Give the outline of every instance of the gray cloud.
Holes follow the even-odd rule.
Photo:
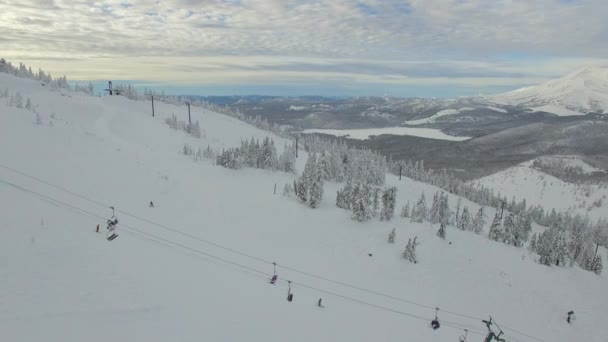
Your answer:
[[[90,59],[104,56],[125,60],[149,61],[158,56],[171,57],[167,61],[183,58],[189,63],[161,65],[164,74],[225,70],[229,73],[244,72],[248,75],[265,72],[282,73],[336,74],[411,78],[450,78],[498,80],[507,79],[517,80],[545,78],[568,70],[577,64],[608,56],[608,22],[602,13],[608,13],[608,0],[583,0],[571,2],[556,0],[366,0],[354,1],[332,0],[131,0],[107,0],[103,1],[83,0],[0,0],[0,31],[3,37],[3,53],[13,56]],[[205,60],[216,59],[211,66],[193,62],[197,56]],[[239,57],[236,63],[222,62],[223,56]],[[301,59],[293,62],[280,62],[290,58]],[[92,64],[87,70],[95,72]]]

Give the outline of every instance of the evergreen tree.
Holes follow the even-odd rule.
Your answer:
[[[602,259],[600,255],[597,255],[590,259],[590,260],[586,269],[593,272],[597,274],[601,274],[603,268]]]
[[[23,108],[23,98],[20,92],[17,92],[14,98],[14,106],[18,108]]]
[[[371,219],[371,206],[370,189],[367,184],[362,184],[356,188],[360,189],[359,190],[355,199],[354,205],[352,207],[352,218],[358,221],[366,221]]]
[[[446,231],[444,223],[442,223],[444,222],[440,223],[440,227],[436,234],[440,238],[445,240],[446,235]]]
[[[497,211],[490,227],[488,235],[489,239],[496,241],[500,241],[502,242],[504,238],[504,233],[502,228],[502,224],[501,220]]]
[[[421,223],[428,218],[426,202],[424,192],[423,192],[415,207],[414,207],[411,219],[412,222],[416,222]]]
[[[411,262],[416,263],[417,263],[416,252],[416,248],[417,244],[416,240],[417,238],[416,236],[412,242],[412,238],[409,239],[405,249],[402,255],[405,259]]]
[[[351,208],[352,201],[351,197],[353,192],[353,188],[350,182],[347,182],[342,190],[338,190],[336,200],[336,206],[343,209],[347,209],[350,210]]]
[[[433,199],[431,207],[429,213],[429,221],[434,224],[436,224],[440,222],[440,218],[439,214],[440,208],[439,198],[439,194],[440,193],[436,192],[433,197]]]
[[[536,252],[537,246],[537,240],[538,238],[536,233],[535,232],[532,236],[532,237],[528,246],[529,251],[534,252]]]
[[[312,208],[317,208],[322,199],[323,193],[323,184],[322,173],[319,167],[317,155],[313,153],[308,159],[305,165],[304,171],[298,183],[298,184],[302,184],[298,190],[298,196]],[[261,160],[263,164],[270,163],[268,152],[261,154]],[[271,146],[271,141],[265,141],[263,146]]]
[[[410,217],[410,205],[409,200],[406,205],[403,207],[402,208],[401,213],[401,217],[405,218]]]
[[[520,213],[516,218],[516,229],[514,232],[513,237],[514,243],[517,247],[521,247],[529,240],[532,229],[531,223],[531,219],[529,215],[523,216]]]
[[[471,224],[471,218],[467,206],[464,206],[459,224],[459,229],[463,230],[463,231],[467,230],[471,230],[472,225]]]
[[[296,193],[302,202],[307,202],[308,196],[308,186],[306,182],[302,179],[300,179],[296,184],[297,193]]]
[[[374,188],[372,191],[372,207],[371,212],[372,210],[372,216],[376,216],[380,207],[380,188]],[[381,220],[385,220],[382,212],[381,215]],[[384,194],[382,198],[383,204],[384,202]]]
[[[515,216],[512,212],[509,212],[505,218],[503,224],[504,229],[504,233],[503,242],[509,244],[513,244],[514,246],[518,246],[517,236],[518,232],[518,229]]]
[[[554,238],[554,234],[553,229],[549,228],[544,231],[539,237],[535,247],[536,253],[540,256],[539,261],[541,264],[549,266],[553,264],[554,255],[553,250]]]
[[[455,215],[454,224],[454,226],[459,227],[460,225],[460,213],[461,203],[461,199],[459,196],[457,203],[457,207]]]
[[[483,211],[483,207],[481,207],[473,221],[473,231],[478,234],[480,234],[483,232],[485,224],[485,217]]]
[[[295,171],[295,164],[296,160],[295,155],[295,146],[291,145],[285,144],[282,152],[278,159],[279,169],[285,172],[294,173]]]
[[[553,246],[554,258],[557,267],[561,265],[565,267],[568,256],[567,240],[563,232],[559,232],[554,240]]]
[[[382,205],[381,220],[389,220],[393,217],[395,208],[396,196],[397,191],[396,187],[391,187],[384,190],[382,197]]]
[[[442,192],[440,195],[439,200],[439,222],[444,224],[444,226],[447,226],[449,222],[450,218],[450,211],[448,201],[448,196],[446,195]]]
[[[323,180],[320,175],[319,173],[316,178],[311,182],[309,196],[309,205],[311,208],[315,208],[319,205],[322,200],[323,194]]]
[[[394,227],[391,232],[389,234],[388,239],[388,243],[394,243],[395,241],[396,235],[396,231]]]

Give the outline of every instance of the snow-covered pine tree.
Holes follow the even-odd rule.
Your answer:
[[[338,190],[336,200],[336,206],[340,208],[350,210],[351,208],[352,201],[351,197],[353,192],[353,188],[351,183],[347,182],[342,190]]]
[[[502,242],[504,238],[504,233],[502,227],[502,223],[497,210],[492,223],[490,227],[488,235],[489,239],[496,241],[500,241]]]
[[[370,187],[366,184],[360,184],[355,187],[355,189],[358,189],[354,197],[354,203],[352,206],[352,218],[358,221],[368,221],[371,217],[371,208]]]
[[[403,207],[402,208],[401,213],[401,217],[404,218],[410,217],[410,202],[408,201],[406,205]]]
[[[309,196],[309,206],[312,208],[316,208],[321,203],[323,195],[323,191],[324,179],[323,181],[321,170],[317,167],[310,183]]]
[[[535,249],[536,252],[539,256],[539,262],[544,265],[549,266],[553,264],[553,249],[552,251],[553,246],[554,234],[553,229],[549,228],[542,232],[538,238]]]
[[[448,196],[442,192],[440,195],[439,200],[439,222],[444,224],[444,226],[447,226],[449,222],[450,218],[450,211],[448,201]]]
[[[300,178],[296,183],[297,195],[299,199],[303,202],[307,202],[308,196],[308,186],[306,182],[303,178]]]
[[[464,206],[458,228],[461,230],[465,231],[467,230],[471,230],[472,225],[471,222],[471,217],[467,206]]]
[[[416,264],[417,263],[416,252],[416,244],[417,246],[416,240],[416,236],[412,242],[412,238],[409,239],[405,249],[402,255],[405,259]]]
[[[14,106],[18,108],[23,108],[23,98],[20,92],[17,92],[14,98]]]
[[[597,256],[592,257],[589,261],[586,269],[595,273],[599,275],[602,271],[603,267],[602,259],[600,255],[595,255]]]
[[[446,232],[445,225],[442,221],[440,224],[440,227],[436,234],[436,235],[442,239],[445,239],[446,235]]]
[[[476,216],[473,221],[473,231],[478,234],[480,234],[483,232],[485,224],[485,217],[483,211],[483,207],[481,207],[478,211],[477,215]]]
[[[395,241],[396,235],[396,231],[394,227],[391,232],[389,234],[388,239],[388,243],[394,243]]]
[[[376,216],[378,213],[379,208],[380,210],[380,188],[376,187],[375,186],[372,190],[372,206],[371,210],[372,216]],[[384,195],[383,193],[382,199],[383,205],[384,203]],[[381,220],[383,220],[383,211],[381,214]]]
[[[397,190],[396,187],[392,187],[385,189],[382,195],[382,205],[381,220],[389,220],[393,217],[394,213],[396,198],[396,194]]]
[[[25,109],[30,110],[32,110],[32,104],[30,98],[28,97],[26,101]]]
[[[439,214],[439,210],[440,206],[439,201],[439,192],[434,192],[432,204],[429,213],[429,221],[434,224],[435,224],[439,223],[440,219]]]
[[[454,226],[459,227],[460,218],[461,202],[461,198],[459,197],[457,202],[457,206],[454,221]]]
[[[411,221],[421,223],[428,218],[426,202],[424,192],[423,192],[416,205],[413,210]]]
[[[286,143],[281,154],[278,159],[279,169],[285,172],[294,173],[295,171],[295,160],[296,162],[295,153],[295,148],[294,144],[290,145]]]
[[[554,240],[552,249],[556,265],[557,266],[561,266],[559,265],[565,266],[568,258],[568,246],[566,238],[564,233],[561,231],[556,234],[556,238]]]
[[[517,236],[519,228],[518,228],[516,219],[515,215],[510,211],[505,218],[503,223],[504,231],[504,236],[502,242],[516,246],[518,246]]]
[[[537,243],[538,237],[536,233],[534,233],[531,238],[528,246],[528,250],[535,253],[537,248]]]
[[[518,230],[516,235],[517,245],[518,247],[522,247],[525,243],[529,241],[530,235],[532,231],[532,220],[530,215],[527,215],[522,212],[517,216],[517,224]]]

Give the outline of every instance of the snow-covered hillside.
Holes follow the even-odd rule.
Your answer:
[[[604,184],[575,184],[567,182],[533,168],[534,161],[529,161],[472,182],[472,183],[489,188],[506,196],[509,200],[514,196],[518,201],[525,198],[529,205],[540,205],[549,210],[568,211],[585,215],[587,213],[593,218],[608,217],[608,187]],[[574,167],[579,167],[585,172],[595,172],[599,170],[575,158],[562,158],[558,160],[566,162]],[[540,159],[550,159],[548,156]]]
[[[560,116],[581,115],[589,113],[608,113],[608,65],[585,67],[559,79],[551,80],[542,84],[488,97],[488,100],[496,103],[508,105],[521,105],[536,111],[546,111]]]
[[[334,198],[339,184],[326,184],[324,201],[314,210],[273,192],[274,186],[292,182],[295,175],[253,169],[229,170],[179,155],[184,144],[221,149],[238,145],[246,136],[262,138],[269,134],[230,117],[193,107],[192,119],[199,121],[204,134],[200,140],[168,127],[163,120],[172,114],[187,118],[186,107],[156,103],[156,117],[151,117],[150,103],[117,97],[94,97],[49,88],[37,82],[0,74],[0,91],[30,99],[34,111],[7,105],[6,97],[0,101],[0,169],[0,211],[2,235],[0,242],[0,334],[5,341],[329,341],[406,341],[453,342],[469,328],[469,341],[482,341],[486,330],[480,319],[492,315],[505,330],[507,341],[605,341],[608,331],[603,319],[608,315],[607,277],[575,268],[550,268],[537,264],[526,250],[489,241],[486,237],[449,228],[445,242],[434,235],[438,227],[397,218],[389,222],[354,223],[348,212],[335,208]],[[438,189],[420,182],[388,176],[387,184],[398,186],[397,207],[416,200],[424,190],[428,199]],[[111,215],[110,204],[119,210],[119,237],[111,243],[94,229]],[[409,237],[419,236],[418,265],[405,262],[400,256]],[[279,280],[292,280],[293,303],[286,300],[287,283],[267,284],[273,266],[263,261],[273,261],[293,268],[278,267]],[[434,332],[428,325],[434,314],[437,306],[442,327]],[[572,326],[565,322],[565,312],[574,309],[578,318]],[[385,237],[394,226],[397,232],[396,245],[388,245]],[[301,170],[307,154],[301,152],[297,167]],[[454,209],[457,198],[450,195],[450,206]],[[391,299],[368,291],[387,293]],[[273,137],[279,147],[285,140]],[[315,306],[321,297],[325,308]],[[475,204],[462,200],[475,211]]]

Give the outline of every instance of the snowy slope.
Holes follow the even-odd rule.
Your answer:
[[[597,113],[608,113],[608,64],[599,66],[589,66],[576,71],[564,77],[546,82],[542,84],[488,97],[488,100],[499,104],[516,105],[521,105],[537,111],[546,111],[560,116],[581,115],[592,112]]]
[[[569,183],[532,168],[532,162],[526,162],[472,182],[472,183],[492,189],[497,193],[499,192],[510,200],[513,196],[519,201],[525,198],[527,203],[531,205],[540,205],[549,210],[554,208],[558,211],[570,211],[584,214],[588,213],[590,217],[595,219],[608,216],[608,188],[604,185],[581,185]],[[590,165],[582,163],[579,159],[570,161],[573,166],[587,165],[586,170],[592,170]],[[598,207],[592,204],[601,199],[602,205]]]
[[[542,163],[547,164],[549,163],[558,164],[564,167],[576,168],[580,169],[583,174],[602,173],[606,173],[607,171],[593,166],[580,159],[580,157],[575,155],[557,155],[553,156],[545,156],[520,164],[524,166],[532,167],[535,160],[538,160]]]
[[[327,184],[322,207],[313,210],[273,193],[274,185],[293,181],[293,175],[248,169],[233,171],[178,155],[184,141],[196,146],[235,147],[242,137],[264,137],[266,133],[226,116],[193,108],[193,120],[199,120],[207,138],[195,139],[165,126],[164,118],[174,113],[184,115],[183,107],[157,104],[157,117],[151,118],[149,103],[130,101],[120,97],[95,97],[50,90],[34,82],[0,74],[0,88],[31,98],[41,114],[43,125],[36,125],[33,112],[8,106],[0,99],[0,163],[147,220],[119,213],[120,223],[139,230],[119,229],[119,238],[110,243],[93,228],[111,214],[109,209],[0,167],[0,216],[3,220],[0,244],[0,332],[5,341],[405,341],[454,342],[463,331],[450,328],[450,321],[471,329],[468,340],[482,340],[474,331],[485,331],[480,321],[444,312],[457,312],[484,318],[490,313],[502,324],[547,341],[605,341],[608,330],[602,319],[608,315],[607,278],[578,269],[547,268],[536,264],[525,250],[488,241],[485,237],[449,229],[447,242],[435,237],[436,227],[397,219],[391,222],[355,223],[332,203],[338,184]],[[272,266],[154,225],[149,222],[156,222],[190,235],[293,268],[428,305],[423,307],[357,290],[279,268],[280,279],[293,279],[294,302],[286,302],[287,284],[268,285],[263,275],[218,261],[214,256],[271,274]],[[398,184],[398,207],[417,198],[423,190],[429,199],[436,189],[423,183],[389,177],[388,184]],[[405,262],[399,257],[408,237],[419,236],[418,265]],[[305,288],[302,284],[388,308],[402,313],[384,310]],[[408,315],[430,320],[437,305],[443,328],[433,332],[427,322]],[[575,308],[578,320],[572,327],[564,323],[564,312]],[[529,337],[504,329],[511,341],[532,341]],[[385,235],[396,226],[398,243],[388,246]],[[323,297],[325,309],[315,307],[318,297]],[[450,196],[450,205],[454,208],[456,198]],[[146,206],[152,199],[156,208]]]

